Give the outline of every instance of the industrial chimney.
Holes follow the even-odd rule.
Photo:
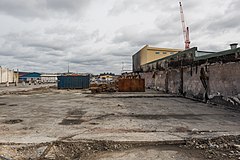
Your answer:
[[[238,43],[234,43],[230,44],[231,49],[236,49],[238,45]]]

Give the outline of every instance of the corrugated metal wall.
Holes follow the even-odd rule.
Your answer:
[[[10,83],[18,82],[18,73],[14,73],[14,71],[12,70],[10,70],[6,68],[0,67],[0,84],[3,83],[9,82]]]
[[[88,76],[58,76],[58,89],[84,89],[89,88],[90,81],[90,77]]]

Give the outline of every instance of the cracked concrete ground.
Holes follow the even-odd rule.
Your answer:
[[[240,131],[240,113],[229,110],[221,106],[215,106],[179,97],[155,92],[137,93],[123,93],[101,94],[93,95],[86,91],[82,91],[74,90],[72,91],[52,89],[47,92],[35,92],[26,94],[14,95],[4,95],[0,96],[0,142],[2,145],[13,144],[31,144],[50,143],[55,141],[74,142],[95,140],[100,141],[127,142],[136,143],[155,142],[159,144],[182,144],[186,139],[195,138],[203,138],[216,137],[224,135],[239,135]],[[167,156],[166,159],[183,159],[187,159],[188,154],[179,153],[177,149],[170,149],[169,154],[164,154],[165,150],[158,152],[159,148],[151,148],[145,149],[133,148],[125,152],[113,152],[114,154],[107,153],[101,154],[100,159],[124,159],[131,157],[130,159],[136,159],[145,155],[145,159],[151,159],[150,154],[153,159],[161,159],[153,157],[158,156],[162,157]],[[0,149],[0,154],[6,154],[10,158],[12,153],[7,153]],[[198,157],[195,159],[202,159]]]

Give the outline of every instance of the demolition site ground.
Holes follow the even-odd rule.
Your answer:
[[[181,160],[193,159],[197,160],[210,159],[240,159],[240,112],[231,110],[224,106],[211,105],[177,96],[165,94],[153,91],[149,91],[142,93],[110,93],[92,94],[87,90],[58,90],[50,87],[45,87],[22,91],[0,92],[0,159],[6,160],[17,159],[86,159],[117,160],[160,159]]]

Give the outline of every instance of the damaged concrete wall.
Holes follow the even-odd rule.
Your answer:
[[[145,87],[148,88],[157,89],[155,90],[164,91],[165,93],[166,89],[166,83],[165,85],[166,77],[166,72],[164,71],[158,71],[154,72],[145,72],[140,74],[142,79],[143,77],[145,80]]]
[[[155,88],[155,82],[154,84],[155,80],[153,77],[154,77],[154,73],[152,72],[145,72],[140,74],[141,78],[145,79],[145,87],[148,88]]]
[[[228,105],[240,106],[240,62],[233,62],[229,63],[223,64],[218,63],[212,64],[204,64],[197,66],[188,66],[183,68],[182,75],[181,79],[181,69],[169,69],[168,71],[164,71],[146,72],[141,74],[144,79],[145,77],[145,86],[149,88],[153,88],[162,91],[166,92],[167,87],[168,92],[174,94],[182,94],[187,97],[197,98],[203,100],[209,99],[214,102],[223,104]],[[207,88],[205,87],[201,78],[201,70],[207,71],[207,75],[206,82]],[[182,84],[182,92],[181,89],[181,82]]]
[[[188,97],[192,97],[200,99],[204,99],[204,96],[205,90],[202,83],[200,79],[200,69],[205,66],[197,66],[193,67],[190,67],[184,68],[183,75],[183,91],[186,95]]]
[[[240,93],[240,64],[239,62],[235,63],[234,62],[232,63],[222,64],[218,64],[210,66],[209,69],[210,75],[209,82],[211,87],[210,90],[210,94],[213,95],[219,93],[224,96],[232,96],[236,95]]]
[[[166,79],[166,75],[165,71],[157,71],[156,73],[155,71],[155,76],[153,77],[156,89],[162,91],[166,92],[166,83],[165,85],[166,81],[165,83]]]
[[[179,93],[181,85],[180,82],[181,84],[181,79],[180,70],[178,69],[171,69],[173,70],[169,70],[168,73],[168,92],[174,94]]]
[[[180,80],[179,82],[180,76],[180,71],[176,69],[175,70],[163,71],[149,72],[145,72],[140,75],[142,76],[140,77],[145,78],[145,85],[147,88],[151,88],[166,92],[173,93],[173,94],[178,93],[180,85]]]
[[[209,80],[210,91],[209,96],[211,100],[217,103],[230,104],[234,106],[240,106],[240,62],[229,62],[231,63],[220,64],[216,64],[209,66],[209,75],[210,73]]]

